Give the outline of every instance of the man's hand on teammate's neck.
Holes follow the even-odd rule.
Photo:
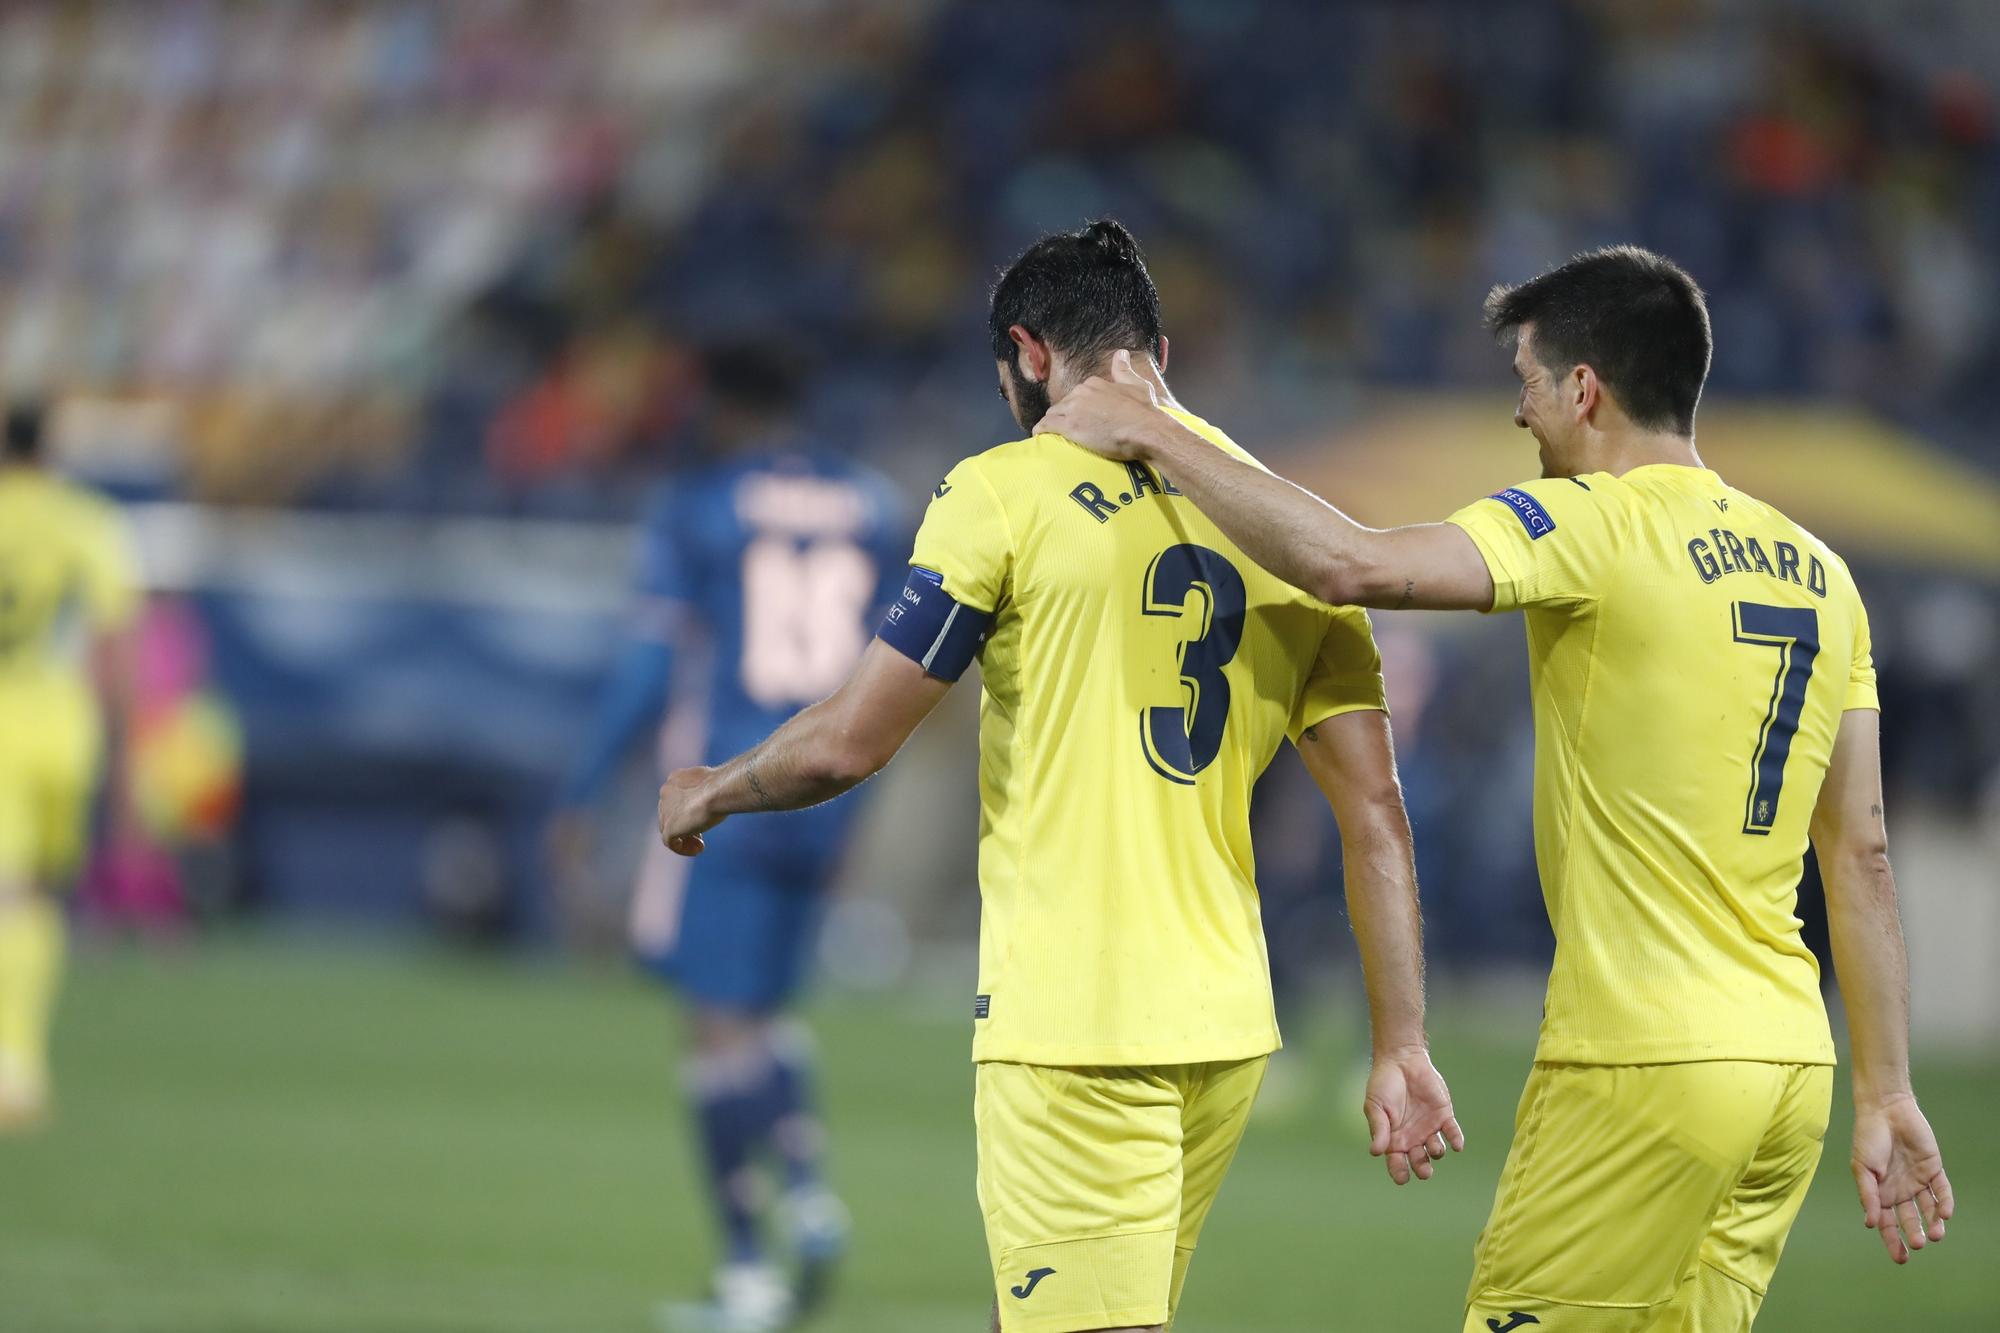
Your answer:
[[[1159,410],[1169,400],[1163,382],[1138,370],[1129,351],[1115,351],[1104,373],[1086,378],[1068,389],[1034,428],[1037,433],[1057,433],[1084,447],[1116,460],[1142,458],[1156,441],[1157,427],[1178,425]]]
[[[1094,377],[1075,386],[1040,421],[1037,430],[1059,434],[1103,457],[1145,461],[1167,478],[1255,562],[1281,579],[1331,605],[1357,605],[1387,609],[1489,609],[1494,585],[1486,564],[1469,537],[1449,524],[1431,524],[1384,530],[1366,528],[1305,489],[1221,449],[1162,410],[1157,387],[1133,366],[1131,354],[1120,350],[1112,358],[1109,377]]]

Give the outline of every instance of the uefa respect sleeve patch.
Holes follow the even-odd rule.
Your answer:
[[[1508,488],[1489,497],[1507,505],[1521,522],[1532,540],[1537,540],[1555,530],[1556,524],[1544,506],[1531,495],[1517,488]]]

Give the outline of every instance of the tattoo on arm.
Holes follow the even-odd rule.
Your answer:
[[[1301,733],[1302,739],[1311,742],[1315,742],[1319,739],[1316,725],[1304,728]]]
[[[1882,818],[1884,812],[1882,804],[1871,804],[1870,815],[1878,820]]]
[[[779,808],[767,790],[757,774],[755,757],[745,762],[744,773],[746,782],[759,801],[760,809],[767,811],[773,811]]]
[[[1406,579],[1404,589],[1401,597],[1393,609],[1398,610],[1406,609],[1413,604],[1416,592],[1414,581]]]

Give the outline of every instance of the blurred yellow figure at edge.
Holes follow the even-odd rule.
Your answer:
[[[107,727],[97,682],[129,680],[127,634],[139,602],[137,568],[123,524],[111,502],[46,470],[41,462],[41,420],[33,408],[10,413],[0,456],[0,1132],[34,1125],[48,1113],[50,1092],[48,1037],[65,948],[65,925],[58,891],[77,870],[84,848],[91,801],[102,770]],[[106,691],[121,715],[125,688]]]

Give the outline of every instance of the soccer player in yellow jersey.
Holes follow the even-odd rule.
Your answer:
[[[115,706],[128,699],[129,649],[124,631],[136,610],[138,582],[122,524],[110,503],[42,467],[42,425],[39,410],[19,407],[8,415],[0,458],[0,1131],[30,1127],[45,1117],[49,1106],[48,1034],[64,949],[63,914],[56,894],[78,867],[106,729],[93,679],[107,681]]]
[[[908,582],[857,670],[840,690],[728,764],[673,773],[660,794],[660,834],[686,854],[726,815],[825,801],[880,770],[975,657],[982,664],[979,983],[973,1000],[978,1186],[995,1278],[995,1326],[1013,1333],[1162,1329],[1170,1318],[1198,1237],[1239,1141],[1269,1054],[1278,1046],[1248,831],[1250,787],[1288,736],[1331,801],[1344,842],[1348,901],[1370,996],[1375,1056],[1366,1099],[1372,1147],[1402,1184],[1463,1140],[1426,1049],[1414,867],[1384,709],[1379,660],[1365,614],[1319,602],[1264,572],[1181,494],[1172,472],[1108,462],[1044,433],[965,459],[938,485],[917,539]],[[1130,233],[1112,221],[1035,244],[999,280],[989,318],[1003,397],[1024,426],[1122,349],[1164,367],[1158,298]],[[1168,401],[1168,411],[1219,457],[1255,464],[1222,433]]]
[[[1259,564],[1331,603],[1525,613],[1536,721],[1535,834],[1544,895],[1557,940],[1540,1042],[1492,1215],[1479,1241],[1464,1327],[1470,1333],[1542,1324],[1565,1333],[1749,1329],[1816,1165],[1828,1119],[1834,1053],[1814,959],[1801,941],[1794,899],[1808,840],[1818,849],[1851,1031],[1856,1123],[1852,1162],[1866,1219],[1897,1262],[1943,1235],[1954,1205],[1937,1144],[1912,1095],[1907,1065],[1906,965],[1884,835],[1875,680],[1866,615],[1845,564],[1819,539],[1701,465],[1693,421],[1712,352],[1709,319],[1699,287],[1667,259],[1621,246],[1585,255],[1487,301],[1490,326],[1513,341],[1521,391],[1515,421],[1539,442],[1543,476],[1471,505],[1439,524],[1368,530],[1292,484],[1219,455],[1152,402],[1158,388],[1122,365],[1058,403],[1041,427],[1162,471]]]

